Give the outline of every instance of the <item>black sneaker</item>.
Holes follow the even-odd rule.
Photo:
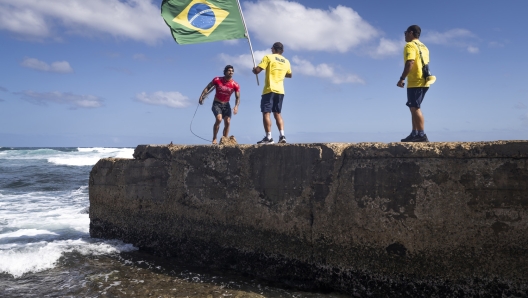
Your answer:
[[[410,140],[410,142],[429,142],[429,141],[426,134],[422,135],[424,136],[419,136],[419,135]]]
[[[417,137],[411,133],[410,135],[403,139],[401,139],[401,142],[411,142],[413,138]]]
[[[280,136],[278,144],[279,143],[288,143],[286,141],[286,137],[284,136]]]
[[[267,136],[265,137],[260,141],[257,142],[257,144],[272,144],[274,143],[273,138],[268,139]]]

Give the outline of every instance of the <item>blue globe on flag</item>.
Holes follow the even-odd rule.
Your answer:
[[[199,3],[192,6],[189,11],[188,16],[188,20],[190,24],[197,28],[205,30],[213,27],[216,22],[216,18],[214,13],[212,9],[207,5],[202,3]]]

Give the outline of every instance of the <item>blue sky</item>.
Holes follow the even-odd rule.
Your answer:
[[[526,1],[422,1],[418,2],[318,0],[298,1],[241,1],[242,6],[258,62],[276,40],[285,44],[285,55],[292,63],[293,78],[285,81],[286,92],[283,113],[288,141],[292,143],[335,142],[395,142],[408,135],[411,125],[405,90],[395,87],[403,68],[403,31],[411,24],[422,26],[422,40],[430,49],[432,73],[438,77],[422,104],[426,131],[430,141],[478,141],[528,139],[527,33]],[[246,40],[208,43],[181,46],[174,42],[160,14],[161,0],[0,0],[0,146],[83,146],[131,147],[141,144],[207,144],[190,133],[189,125],[196,109],[199,94],[213,77],[221,75],[225,64],[235,65],[235,79],[241,86],[241,107],[232,120],[231,133],[240,143],[253,144],[264,136],[259,105],[262,86],[257,86]],[[207,139],[211,138],[214,119],[210,107],[212,96],[202,106],[198,107],[192,131]],[[278,136],[278,130],[273,126],[273,137]]]

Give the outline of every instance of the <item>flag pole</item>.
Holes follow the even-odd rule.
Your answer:
[[[243,14],[241,6],[239,0],[237,0],[237,2],[239,10],[243,23],[245,30],[245,34],[248,40],[249,45],[253,61],[254,67],[256,67],[256,64],[252,46],[250,39],[248,30],[246,24]],[[259,85],[259,81],[258,74],[254,74],[256,75],[257,85]]]

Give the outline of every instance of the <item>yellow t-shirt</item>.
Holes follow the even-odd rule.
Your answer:
[[[291,69],[290,62],[286,58],[281,55],[277,54],[271,54],[265,56],[262,60],[258,66],[266,71],[265,83],[262,95],[272,92],[280,94],[284,94],[284,86],[283,82],[286,74],[292,74]]]
[[[429,51],[425,45],[418,40],[414,40],[407,43],[404,48],[404,64],[408,60],[414,60],[413,66],[407,78],[407,88],[422,87],[429,87],[422,75],[422,59],[420,59],[420,54],[418,48],[419,46],[421,51],[423,60],[425,64],[429,64]]]

